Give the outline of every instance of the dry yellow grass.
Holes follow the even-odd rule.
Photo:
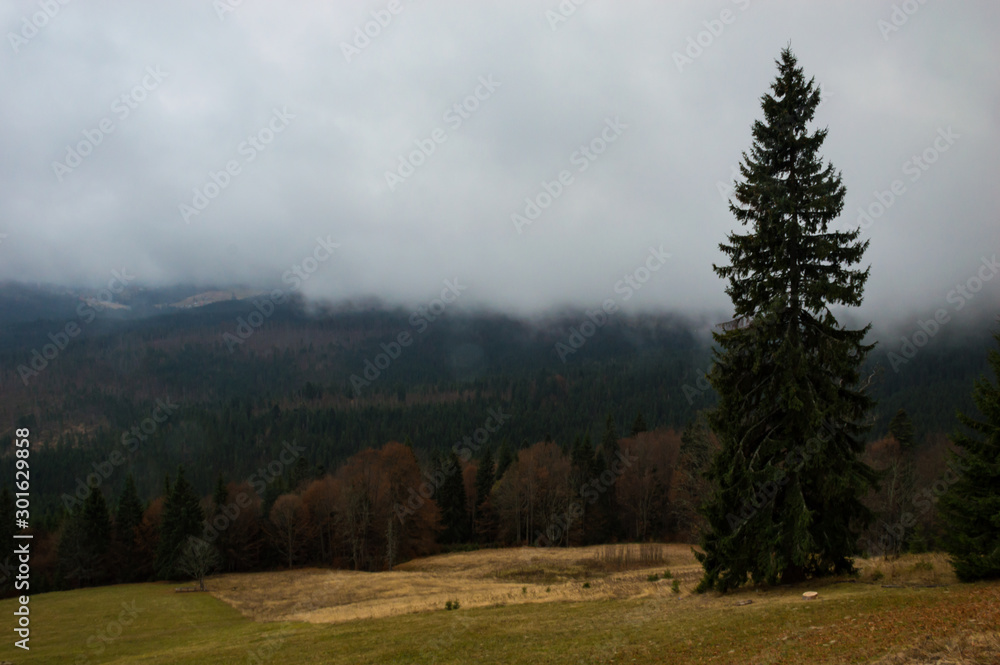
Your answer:
[[[448,601],[459,601],[462,609],[543,603],[624,600],[618,619],[629,625],[655,626],[670,616],[672,621],[697,613],[710,617],[747,617],[745,631],[758,628],[752,618],[755,612],[788,613],[789,620],[804,608],[818,608],[828,603],[869,602],[880,594],[902,593],[906,590],[879,587],[920,587],[950,585],[957,583],[945,554],[906,555],[896,560],[877,559],[858,560],[859,577],[817,580],[807,587],[821,592],[817,601],[803,601],[801,592],[807,588],[744,589],[728,594],[691,594],[703,572],[689,545],[598,546],[581,548],[520,548],[454,553],[410,561],[389,572],[369,573],[339,570],[309,569],[265,573],[216,576],[208,581],[211,593],[256,621],[296,621],[331,624],[442,610]],[[878,665],[972,665],[1000,663],[1000,637],[992,625],[977,624],[977,619],[962,619],[946,632],[930,633],[906,649],[884,657]],[[867,617],[872,635],[897,630],[899,619],[858,611],[857,617]],[[859,638],[854,616],[844,616],[845,624],[829,644]],[[932,621],[914,608],[881,612],[900,615],[924,625]],[[777,636],[779,641],[813,639],[809,630],[801,635],[787,630]],[[652,573],[661,577],[669,569],[672,578],[650,581]],[[673,580],[680,582],[680,594],[672,591]]]
[[[447,601],[458,600],[462,608],[487,607],[531,603],[687,595],[700,578],[701,570],[688,545],[653,545],[627,545],[633,551],[623,553],[620,546],[599,546],[580,548],[513,548],[447,554],[406,562],[392,571],[373,573],[315,568],[276,572],[216,576],[207,581],[210,593],[256,621],[304,621],[314,623],[334,623],[443,609]],[[650,574],[662,575],[668,569],[681,585],[681,595],[671,591],[671,580],[648,581]],[[647,565],[619,571],[610,561],[638,562],[661,561],[655,567]]]
[[[942,553],[928,553],[924,554],[909,554],[897,559],[890,559],[883,557],[877,557],[870,559],[857,559],[856,564],[862,581],[888,585],[896,584],[913,585],[931,585],[954,584],[957,580],[947,555]]]

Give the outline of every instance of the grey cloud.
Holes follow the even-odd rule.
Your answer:
[[[308,255],[317,236],[332,235],[343,247],[302,286],[306,296],[331,300],[377,296],[391,303],[414,303],[432,296],[445,278],[460,277],[470,285],[465,301],[525,313],[569,305],[592,307],[613,294],[616,282],[640,265],[650,245],[667,247],[673,258],[627,305],[636,309],[678,309],[701,313],[729,309],[722,285],[710,267],[723,259],[716,246],[735,225],[717,190],[746,148],[779,51],[789,40],[803,67],[829,94],[816,119],[830,130],[824,153],[843,173],[848,190],[843,223],[850,224],[898,179],[906,189],[865,232],[871,240],[868,310],[879,314],[931,306],[1000,244],[995,184],[998,164],[997,122],[1000,7],[991,2],[924,3],[885,39],[878,21],[891,21],[894,3],[696,2],[676,3],[586,1],[553,31],[549,21],[559,3],[400,2],[401,10],[347,63],[342,46],[390,3],[242,3],[219,19],[211,2],[177,2],[162,6],[69,2],[15,52],[10,40],[40,8],[36,2],[9,2],[0,12],[7,43],[0,54],[0,213],[0,279],[98,284],[123,265],[152,286],[178,282],[278,284],[284,272]],[[565,169],[574,180],[521,235],[510,219]],[[571,156],[616,116],[629,128],[581,173]],[[403,183],[390,190],[385,174],[438,128],[446,136]],[[107,118],[114,127],[61,181],[52,166]],[[903,166],[950,126],[960,137],[913,181]],[[455,128],[445,114],[491,75],[501,85]],[[188,224],[181,212],[231,161],[240,169]],[[123,116],[118,100],[141,84],[151,66],[168,74]],[[296,116],[260,150],[245,148],[283,107]],[[674,53],[684,53],[690,38],[709,44],[679,72]]]

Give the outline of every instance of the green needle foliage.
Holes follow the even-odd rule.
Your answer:
[[[726,290],[735,308],[735,320],[715,333],[715,362],[709,377],[720,399],[708,419],[722,446],[706,474],[715,487],[702,511],[709,524],[699,557],[706,572],[698,590],[728,590],[750,581],[769,584],[794,582],[817,574],[850,572],[858,532],[872,517],[859,499],[875,481],[877,474],[860,460],[871,401],[860,385],[859,367],[873,346],[862,343],[870,327],[850,331],[838,323],[830,306],[859,306],[869,271],[851,268],[861,261],[868,243],[859,240],[860,230],[834,231],[829,227],[842,210],[845,191],[840,174],[818,154],[827,130],[807,131],[821,96],[813,79],[806,81],[791,50],[782,50],[776,79],[762,99],[763,121],[754,121],[752,149],[744,153],[731,211],[750,232],[730,234],[721,248],[732,264],[713,268],[729,282]]]
[[[958,434],[953,437],[954,442],[964,450],[962,456],[954,461],[965,470],[960,478],[941,499],[940,509],[948,529],[946,544],[956,575],[963,581],[1000,578],[1000,351],[990,351],[989,363],[998,380],[997,385],[992,385],[985,377],[976,382],[973,397],[976,406],[985,417],[982,422],[960,413],[959,420],[975,435]],[[994,337],[1000,344],[1000,333]]]

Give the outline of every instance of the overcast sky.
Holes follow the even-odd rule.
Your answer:
[[[863,233],[871,239],[867,309],[884,313],[945,304],[949,290],[975,276],[982,258],[1000,252],[1000,39],[1000,3],[946,2],[853,2],[609,2],[520,2],[271,2],[243,0],[153,3],[18,1],[0,3],[0,215],[0,279],[99,285],[124,268],[142,284],[202,283],[294,286],[313,298],[376,296],[393,303],[417,303],[439,295],[445,279],[460,280],[463,302],[528,313],[568,305],[593,307],[610,298],[633,309],[729,310],[728,300],[710,265],[723,260],[717,246],[736,225],[723,199],[773,76],[775,59],[787,43],[825,92],[816,125],[830,127],[823,153],[842,172],[847,191],[843,225],[857,225],[859,207],[881,211],[875,191],[898,191]],[[619,279],[648,276],[627,303]],[[315,269],[305,281],[282,277],[296,266]],[[1000,277],[982,286],[989,298],[1000,292]],[[329,259],[316,239],[339,244]],[[535,212],[525,198],[548,207]]]

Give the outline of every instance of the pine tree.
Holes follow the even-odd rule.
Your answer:
[[[116,508],[114,531],[115,563],[118,579],[125,582],[135,581],[139,576],[139,561],[136,529],[140,526],[143,517],[144,507],[138,495],[133,476],[129,474]]]
[[[230,521],[228,517],[222,516],[219,521],[223,528],[213,528],[211,533],[215,536],[213,542],[220,559],[218,564],[225,569],[231,567],[233,562],[227,559],[226,553],[231,552],[229,532]],[[207,520],[210,526],[214,519],[229,502],[229,494],[228,487],[221,472],[218,476],[212,497],[212,513],[208,516]],[[199,546],[191,551],[197,561],[204,558],[206,550]]]
[[[439,540],[444,543],[453,543],[466,542],[469,536],[468,529],[469,522],[466,496],[461,465],[458,456],[452,451],[442,466],[444,480],[438,489],[435,500],[441,511],[441,519],[444,529]]]
[[[215,511],[217,511],[228,502],[228,489],[222,473],[220,473],[217,478],[216,484],[213,493],[213,503]]]
[[[1000,578],[1000,352],[994,350],[989,353],[989,363],[998,382],[993,386],[985,376],[976,381],[973,393],[974,404],[986,419],[979,421],[965,414],[959,414],[959,421],[972,431],[972,435],[961,433],[954,435],[953,440],[962,450],[962,454],[954,456],[953,465],[963,470],[956,481],[940,501],[940,511],[947,525],[946,548],[952,559],[951,563],[960,581]],[[994,337],[1000,344],[1000,333]]]
[[[616,458],[620,449],[618,441],[618,436],[613,416],[609,411],[606,420],[606,425],[598,452],[603,459],[606,468],[610,466],[611,462]]]
[[[617,432],[613,415],[609,412],[606,419],[606,426],[601,442],[596,451],[590,474],[592,481],[598,481],[599,496],[591,511],[591,542],[610,542],[618,539],[621,534],[618,503],[616,497],[615,482],[619,479],[610,477],[604,472],[610,470],[620,454]]]
[[[639,411],[633,424],[631,430],[631,437],[635,437],[639,434],[647,431],[648,428],[642,415],[641,411]]]
[[[508,467],[513,463],[514,457],[508,445],[505,443],[500,446],[497,458],[495,481],[499,482],[502,478]]]
[[[492,489],[495,482],[495,467],[491,447],[486,447],[475,476],[475,502],[473,518],[473,531],[482,542],[491,542],[495,536],[496,526],[496,517],[492,506],[491,497]]]
[[[177,561],[190,536],[202,537],[204,515],[199,502],[199,498],[185,478],[183,467],[179,467],[176,479],[164,503],[160,527],[160,537],[157,550],[155,567],[157,576],[168,579],[180,572],[176,567]]]
[[[105,583],[109,576],[108,554],[110,546],[111,526],[107,504],[100,489],[94,489],[87,496],[82,505],[69,515],[63,528],[58,548],[59,567],[63,576],[78,585],[84,586]]]
[[[777,64],[779,74],[762,101],[764,120],[753,123],[754,146],[744,155],[730,210],[750,233],[728,235],[729,243],[719,245],[732,264],[713,268],[729,282],[726,291],[735,306],[735,319],[713,335],[718,346],[709,379],[720,399],[708,419],[722,446],[707,473],[715,488],[703,511],[708,523],[699,558],[706,572],[699,588],[726,590],[747,582],[790,583],[812,574],[851,572],[857,536],[872,517],[858,498],[873,485],[876,473],[860,460],[871,402],[860,383],[858,368],[873,346],[862,343],[871,325],[855,331],[839,325],[830,306],[859,306],[869,271],[850,268],[860,262],[869,243],[859,241],[860,229],[836,232],[829,227],[842,210],[845,191],[839,174],[818,155],[828,130],[807,131],[821,96],[813,80],[806,81],[789,47],[784,49]]]
[[[899,442],[901,449],[907,450],[912,446],[914,434],[914,428],[913,424],[905,410],[900,408],[889,422],[889,434]]]
[[[96,489],[90,492],[82,507],[82,521],[87,534],[90,545],[104,568],[99,575],[102,579],[107,571],[107,557],[111,542],[111,522],[109,509],[102,492]]]

